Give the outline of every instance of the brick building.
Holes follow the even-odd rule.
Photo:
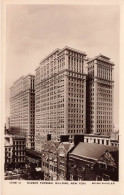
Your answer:
[[[15,167],[20,166],[18,167],[25,165],[25,156],[26,144],[26,140],[24,136],[22,135],[15,135],[7,134],[4,136],[4,140],[5,158],[4,156],[5,160],[4,162],[5,168],[11,167]]]
[[[15,165],[16,167],[19,163],[20,166],[20,164],[25,165],[25,156],[26,144],[26,140],[24,136],[22,135],[13,135],[12,139],[13,137],[13,162]]]
[[[68,180],[89,180],[93,181],[98,180],[110,180],[117,181],[118,179],[118,148],[116,147],[107,146],[103,145],[99,145],[94,143],[84,143],[80,142],[69,154],[68,169]]]
[[[67,180],[67,176],[68,168],[67,170],[68,166],[68,155],[71,150],[72,148],[73,150],[74,145],[73,143],[65,142],[61,142],[58,148],[58,152],[57,150],[58,156],[58,178],[56,179],[61,180]]]
[[[58,174],[57,176],[58,172],[58,163],[57,165],[58,161],[57,150],[60,143],[61,142],[55,141],[57,142],[50,140],[48,141],[46,141],[42,146],[41,159],[42,163],[41,168],[42,166],[42,170],[44,173],[44,180],[57,180]]]
[[[81,135],[75,135],[74,138],[74,143],[69,143],[69,135],[62,135],[60,138],[60,142],[56,141],[50,140],[50,136],[47,136],[47,140],[49,140],[50,141],[46,141],[42,146],[41,158],[42,164],[41,166],[44,173],[44,179],[47,180],[67,180],[68,170],[68,162],[69,154],[73,149],[79,142],[79,141],[83,141],[83,136]]]

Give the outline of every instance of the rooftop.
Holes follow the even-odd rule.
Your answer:
[[[18,82],[23,82],[23,80],[29,77],[31,77],[35,78],[35,75],[34,75],[30,73],[29,74],[25,76],[23,75],[13,83],[13,85],[9,88],[12,89],[15,84],[18,84]]]
[[[69,50],[73,51],[77,53],[83,54],[84,56],[88,55],[86,53],[76,49],[66,46],[64,48],[59,51],[59,53],[60,53],[65,50]]]
[[[40,61],[40,64],[46,60],[48,60],[46,59],[50,57],[57,52],[59,53],[57,54],[59,54],[65,50],[69,50],[73,51],[77,53],[79,53],[85,56],[86,56],[88,55],[84,52],[70,47],[66,46],[64,48],[60,49],[59,48],[55,49],[55,50],[45,57]],[[35,70],[36,71],[39,67],[40,66],[39,64]]]
[[[100,54],[97,56],[95,56],[95,57],[88,60],[88,63],[94,60],[98,60],[108,63],[112,65],[114,65],[114,63],[110,61],[110,58],[104,55]]]
[[[70,154],[72,154],[78,156],[87,158],[97,160],[100,158],[105,151],[113,152],[114,151],[118,151],[118,148],[116,147],[109,146],[103,145],[92,143],[88,143],[80,142],[74,149]]]
[[[65,142],[61,142],[59,146],[60,147],[61,145],[65,145],[64,146],[67,151],[69,151],[73,148],[74,144],[73,143]]]
[[[105,138],[110,138],[110,136],[97,134],[82,134],[86,137],[92,137]]]
[[[59,53],[60,49],[58,48],[55,49],[55,50],[50,53],[39,62],[41,63],[54,54],[58,51]]]

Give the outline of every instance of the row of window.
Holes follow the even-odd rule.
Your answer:
[[[97,139],[95,138],[91,140],[91,138],[86,138],[84,141],[87,143],[92,143],[90,142],[94,143],[106,145],[109,145],[110,143],[110,141],[108,140],[101,139]]]

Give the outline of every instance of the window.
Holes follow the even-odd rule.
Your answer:
[[[104,140],[102,140],[102,144],[104,145]]]
[[[106,140],[106,145],[109,145],[109,140]]]

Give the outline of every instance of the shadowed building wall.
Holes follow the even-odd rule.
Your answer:
[[[10,127],[11,133],[15,134],[19,134],[26,135],[26,147],[29,148],[34,148],[34,143],[35,125],[35,105],[34,86],[34,82],[35,78],[33,75],[29,75],[25,77],[22,77],[16,81],[10,89]]]

